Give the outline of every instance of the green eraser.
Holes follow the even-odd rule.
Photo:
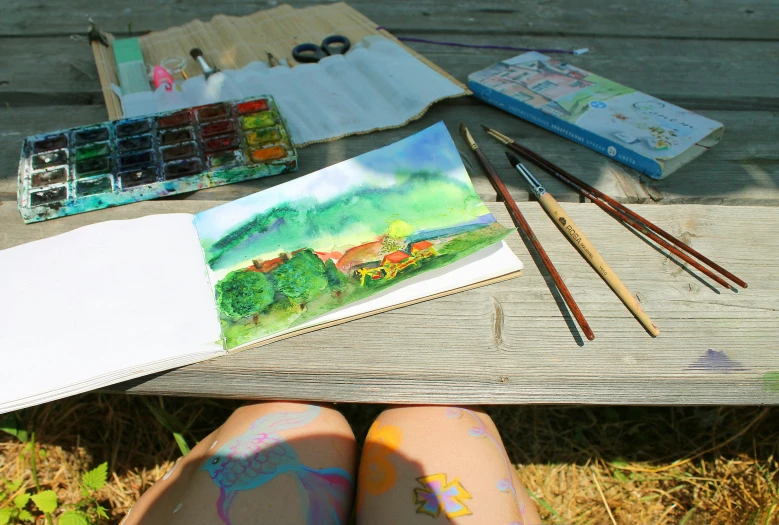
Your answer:
[[[116,62],[118,64],[137,61],[143,62],[143,57],[139,43],[137,38],[129,38],[125,39],[113,40],[113,49]]]

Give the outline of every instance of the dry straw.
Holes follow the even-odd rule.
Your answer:
[[[779,408],[742,407],[672,408],[627,407],[577,407],[507,406],[486,408],[500,430],[510,458],[518,465],[518,473],[537,503],[545,523],[578,525],[647,524],[779,524]],[[36,425],[38,470],[42,488],[56,490],[61,502],[73,502],[81,498],[75,481],[82,472],[104,461],[109,461],[109,484],[98,494],[113,516],[110,523],[118,523],[137,498],[170,468],[181,453],[172,435],[154,418],[140,397],[103,394],[88,394],[19,412],[25,422]],[[190,446],[213,430],[242,402],[176,398],[148,398],[174,416],[188,429],[184,434]],[[0,476],[11,479],[23,477],[26,487],[33,487],[28,454],[16,439],[3,433],[0,437]],[[338,404],[360,440],[382,406]]]

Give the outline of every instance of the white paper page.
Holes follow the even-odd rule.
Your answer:
[[[1,296],[0,313],[0,412],[81,392],[223,353],[218,316],[192,214],[168,214],[123,221],[111,221],[88,226],[58,236],[0,251]]]
[[[484,281],[522,270],[523,264],[504,241],[484,249],[447,266],[413,277],[375,295],[325,314],[308,322],[287,330],[262,338],[237,348],[233,352],[248,347],[253,344],[306,328],[356,316],[424,298]]]

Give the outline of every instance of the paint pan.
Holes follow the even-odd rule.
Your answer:
[[[18,207],[25,221],[29,223],[184,192],[283,173],[297,169],[297,153],[283,119],[272,97],[264,96],[235,102],[224,102],[145,117],[128,119],[31,136],[24,141],[18,174]]]

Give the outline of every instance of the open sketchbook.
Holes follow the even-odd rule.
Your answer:
[[[7,412],[236,351],[374,313],[518,275],[523,265],[502,241],[511,230],[499,225],[476,194],[445,126],[441,122],[407,139],[242,199],[196,214],[171,214],[100,223],[0,252],[0,272],[4,281],[0,313],[0,413]]]

